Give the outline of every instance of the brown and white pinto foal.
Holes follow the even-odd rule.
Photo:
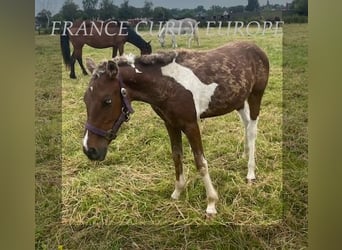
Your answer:
[[[167,52],[141,56],[136,58],[122,57],[115,61],[111,60],[103,62],[96,66],[91,59],[87,59],[87,67],[92,73],[92,77],[84,97],[87,110],[87,120],[83,144],[83,150],[89,159],[101,161],[105,158],[109,143],[114,139],[120,126],[133,111],[130,103],[135,100],[149,103],[157,114],[164,120],[171,142],[173,159],[175,166],[176,175],[175,190],[170,197],[177,200],[185,186],[182,163],[183,152],[181,136],[182,132],[186,135],[192,149],[196,166],[204,181],[208,202],[206,211],[208,215],[216,213],[217,192],[213,186],[208,170],[208,164],[204,156],[200,130],[198,124],[199,119],[221,115],[237,110],[245,126],[245,152],[249,156],[247,178],[249,182],[255,179],[255,143],[257,132],[257,123],[262,97],[268,81],[269,69],[269,62],[265,53],[254,44],[245,42],[236,42],[211,50],[202,52],[194,51],[187,51]]]

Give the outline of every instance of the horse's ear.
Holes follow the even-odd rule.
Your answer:
[[[94,60],[90,58],[86,58],[86,66],[88,70],[92,73],[93,73],[93,72],[96,67],[96,65],[94,61],[92,61]]]
[[[112,61],[114,60],[109,60],[107,64],[107,69],[106,69],[108,74],[110,77],[111,78],[115,77],[117,75],[118,71],[118,67],[116,63],[117,62]]]

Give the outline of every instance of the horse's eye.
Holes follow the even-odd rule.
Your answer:
[[[113,102],[112,101],[109,97],[108,99],[105,99],[104,102],[105,105],[109,105]]]

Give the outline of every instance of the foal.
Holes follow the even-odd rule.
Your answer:
[[[208,164],[204,156],[200,130],[198,124],[199,119],[222,115],[237,110],[240,115],[245,126],[245,151],[248,155],[248,170],[246,179],[250,182],[255,179],[255,143],[257,132],[257,124],[262,97],[268,81],[269,69],[269,62],[265,53],[254,44],[245,42],[237,42],[228,44],[216,49],[203,52],[189,51],[169,52],[142,56],[135,58],[120,58],[103,62],[97,66],[92,60],[87,60],[87,66],[93,75],[84,97],[87,110],[87,119],[83,144],[84,153],[92,160],[104,160],[109,143],[115,138],[120,126],[133,111],[130,103],[135,100],[149,103],[157,114],[163,119],[169,135],[176,175],[175,190],[170,197],[177,200],[185,186],[182,162],[183,153],[181,136],[183,132],[186,136],[192,148],[196,166],[204,181],[208,202],[206,211],[208,215],[216,214],[217,193],[212,183],[208,170]]]

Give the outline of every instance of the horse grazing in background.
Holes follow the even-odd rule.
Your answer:
[[[184,18],[186,19],[174,20],[176,19],[171,19],[166,22],[160,31],[158,35],[158,38],[161,45],[163,48],[165,45],[165,38],[166,34],[167,34],[171,35],[172,45],[173,49],[174,48],[178,47],[176,40],[176,35],[189,35],[188,44],[189,49],[191,46],[192,39],[193,39],[197,42],[197,46],[199,46],[198,29],[198,24],[195,19],[188,18]]]
[[[222,115],[237,110],[245,127],[245,154],[249,156],[247,179],[251,183],[255,178],[255,144],[257,132],[257,124],[262,97],[268,81],[269,71],[269,62],[265,53],[254,44],[245,42],[236,42],[208,51],[191,51],[167,52],[141,56],[136,58],[120,57],[113,60],[105,61],[96,66],[91,59],[87,59],[87,67],[93,74],[84,96],[87,112],[87,118],[83,141],[83,151],[90,160],[102,161],[106,156],[108,145],[114,139],[122,123],[126,121],[133,112],[131,102],[136,100],[149,103],[155,112],[163,119],[170,138],[172,153],[176,175],[175,190],[170,197],[177,200],[185,186],[182,163],[183,153],[181,136],[183,131],[191,146],[197,168],[203,179],[208,200],[206,211],[208,215],[216,214],[217,193],[212,183],[208,170],[208,164],[204,156],[200,131],[198,123],[200,119]]]
[[[127,41],[140,49],[141,54],[151,54],[152,50],[150,43],[145,41],[132,29],[126,25],[124,25],[118,21],[76,21],[72,25],[65,34],[61,34],[60,39],[63,58],[65,65],[70,68],[70,78],[76,78],[74,65],[76,60],[77,60],[82,70],[84,75],[87,75],[87,71],[83,65],[82,58],[82,49],[85,44],[95,48],[106,48],[113,47],[112,58],[116,57],[118,49],[121,56],[124,51],[124,45]],[[72,54],[70,57],[70,48],[69,39],[72,44],[74,49]]]

